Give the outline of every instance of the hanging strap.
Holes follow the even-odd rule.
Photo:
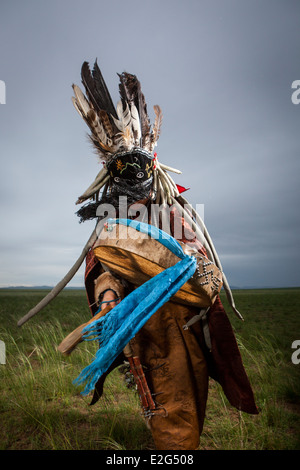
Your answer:
[[[210,308],[209,306],[207,309],[202,309],[199,314],[193,316],[183,327],[184,330],[188,330],[190,326],[191,326],[198,321],[202,320],[202,327],[204,336],[205,344],[210,351],[212,347],[211,342],[210,333],[208,323],[207,314]]]

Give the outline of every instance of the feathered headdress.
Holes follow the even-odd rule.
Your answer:
[[[89,187],[77,200],[77,204],[94,197],[109,180],[110,176],[108,170],[109,164],[116,156],[139,151],[153,160],[153,191],[152,196],[158,203],[171,202],[169,197],[179,195],[178,189],[171,177],[167,174],[167,170],[177,173],[181,171],[169,167],[158,162],[156,156],[153,152],[160,135],[162,120],[162,111],[158,105],[154,105],[155,120],[152,126],[147,111],[147,105],[141,89],[141,85],[136,76],[125,72],[119,75],[120,81],[119,86],[120,100],[115,108],[99,67],[96,60],[92,72],[87,62],[82,63],[81,76],[86,95],[81,90],[78,86],[72,84],[75,96],[71,98],[77,111],[87,124],[91,132],[89,136],[99,156],[104,162],[104,167],[99,173],[94,181]]]
[[[140,83],[135,76],[125,72],[120,75],[120,83],[119,87],[121,99],[115,108],[96,60],[91,73],[88,63],[84,62],[81,72],[82,82],[86,91],[87,99],[78,86],[73,85],[75,96],[73,99],[74,106],[90,128],[91,132],[90,137],[100,157],[106,161],[120,151],[130,150],[134,147],[139,147],[151,153],[159,137],[162,114],[159,106],[153,107],[157,116],[152,130],[147,112],[147,107],[144,96],[141,91]]]
[[[87,62],[83,63],[81,72],[82,82],[86,91],[86,97],[78,86],[73,84],[74,96],[72,100],[75,107],[90,129],[90,137],[99,155],[105,164],[104,168],[99,172],[94,181],[77,201],[77,205],[91,198],[97,198],[101,188],[106,192],[116,169],[121,174],[127,170],[126,166],[135,166],[134,158],[139,155],[143,158],[151,160],[151,166],[147,160],[143,169],[147,176],[146,184],[151,179],[151,194],[152,202],[163,205],[167,203],[176,207],[182,217],[187,221],[206,250],[207,256],[222,272],[223,284],[230,305],[239,318],[243,318],[235,306],[232,293],[211,238],[202,219],[186,199],[181,195],[183,188],[175,184],[168,172],[180,173],[182,172],[158,162],[156,155],[153,151],[160,134],[162,119],[162,112],[158,105],[154,106],[155,116],[155,121],[152,128],[147,112],[146,102],[137,77],[125,72],[119,75],[120,81],[119,88],[121,100],[115,108],[96,60],[92,73]],[[96,240],[96,228],[70,272],[52,290],[41,302],[19,321],[20,326],[39,311],[53,299],[72,278],[85,258],[86,254]],[[132,191],[136,197],[135,186]],[[137,179],[141,175],[136,173]],[[151,178],[147,174],[152,173]]]

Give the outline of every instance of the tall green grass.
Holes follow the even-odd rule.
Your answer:
[[[66,290],[40,313],[19,329],[16,325],[17,321],[46,294],[39,290],[0,290],[0,313],[1,317],[0,338],[6,344],[6,365],[0,365],[0,449],[69,450],[81,450],[112,449],[117,450],[154,449],[151,434],[141,414],[138,396],[134,390],[128,390],[121,374],[117,369],[109,375],[105,383],[104,394],[100,401],[93,406],[89,406],[91,396],[85,397],[80,394],[81,389],[73,385],[73,381],[94,356],[98,346],[92,342],[82,342],[68,358],[62,356],[56,348],[64,337],[79,325],[90,319],[85,292],[81,291]],[[252,384],[260,414],[256,416],[238,412],[229,405],[220,386],[211,379],[205,422],[199,449],[270,450],[299,449],[300,399],[300,366],[291,363],[291,343],[300,336],[299,319],[300,289],[275,289],[267,290],[235,291],[235,300],[245,319],[242,323],[231,312],[222,293],[222,298],[233,326],[249,378]]]

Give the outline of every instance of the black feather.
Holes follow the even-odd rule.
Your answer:
[[[127,101],[130,103],[134,103],[138,111],[140,119],[141,124],[142,138],[142,145],[144,144],[150,133],[150,122],[147,111],[147,107],[146,103],[145,98],[141,90],[141,85],[139,81],[135,75],[130,74],[126,72],[121,73],[123,74],[118,74],[120,79],[119,90],[122,101]]]
[[[84,62],[81,69],[81,74],[82,82],[86,90],[87,95],[89,99],[93,105],[96,111],[105,110],[108,114],[113,116],[117,119],[117,114],[109,92],[106,85],[99,67],[96,60],[94,64],[93,71],[91,72],[88,62]]]

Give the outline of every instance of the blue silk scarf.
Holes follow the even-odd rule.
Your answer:
[[[122,351],[126,345],[144,325],[152,315],[174,295],[193,275],[197,265],[195,257],[185,254],[180,244],[170,235],[154,226],[133,220],[125,219],[108,219],[108,225],[121,224],[131,227],[157,240],[174,253],[180,260],[173,266],[166,269],[136,289],[126,297],[115,307],[104,316],[83,328],[83,339],[88,341],[99,340],[99,348],[92,363],[83,369],[79,376],[73,382],[78,385],[86,383],[82,394],[86,395],[93,390],[98,380]]]

